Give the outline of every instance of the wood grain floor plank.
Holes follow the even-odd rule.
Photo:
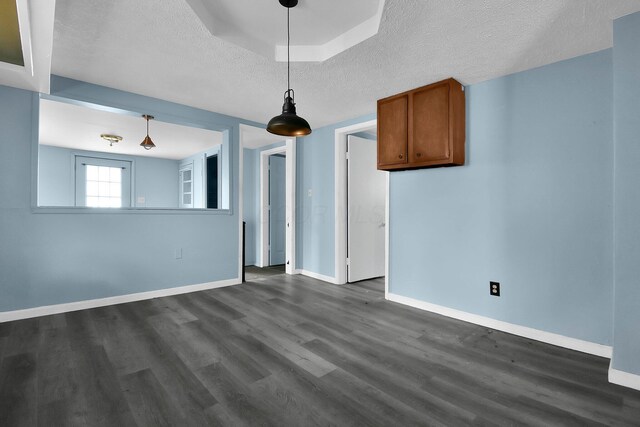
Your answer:
[[[179,297],[174,298],[157,298],[150,300],[146,307],[145,313],[149,316],[156,315],[163,315],[172,319],[174,323],[179,324],[197,320],[197,317],[191,313],[182,305]]]
[[[354,420],[367,419],[372,424],[380,424],[384,426],[394,425],[413,426],[430,425],[428,426],[444,425],[428,414],[419,412],[404,402],[371,385],[365,380],[341,369],[337,369],[321,378],[321,382],[333,396],[337,396],[344,405],[351,408],[355,408],[355,412],[362,415]]]
[[[172,318],[161,315],[157,315],[147,318],[149,323],[163,339],[173,350],[189,369],[194,370],[221,361],[224,356],[223,354],[224,350],[219,343],[208,339],[199,328],[194,328],[192,325],[200,320],[178,324],[174,323]]]
[[[140,371],[122,376],[120,380],[123,392],[138,426],[146,426],[150,427],[157,426],[183,426],[189,424],[188,419],[184,416],[173,405],[170,398],[165,390],[150,369],[145,369]]]
[[[226,339],[225,335],[221,333],[219,329],[208,329],[202,321],[186,323],[185,328],[190,328],[195,331],[198,331],[205,340],[216,343],[218,347],[220,356],[218,361],[233,375],[245,384],[250,384],[270,375],[270,371],[263,366],[253,358],[251,354],[244,352],[231,341]],[[227,323],[226,328],[230,328]]]
[[[216,316],[228,321],[234,320],[245,317],[246,314],[233,308],[217,299],[214,294],[210,294],[206,292],[195,294],[186,294],[180,297],[180,300],[187,299],[195,303],[198,307],[205,308],[210,312],[215,313]]]
[[[640,392],[607,383],[608,360],[515,336],[386,301],[383,278],[338,287],[308,277],[273,274],[243,285],[0,324],[0,425],[59,426],[115,425],[246,426],[364,425],[531,426],[584,425],[640,426]]]
[[[363,360],[352,355],[348,355],[342,348],[339,349],[321,340],[315,340],[305,344],[305,347],[339,367],[355,376],[366,378],[367,383],[376,388],[405,403],[414,409],[421,412],[446,425],[469,425],[474,421],[476,415],[462,408],[456,406],[454,402],[447,402],[423,392],[418,386],[398,379],[396,375],[391,375],[386,371],[375,365],[372,365],[370,360]]]
[[[0,425],[5,426],[28,426],[35,425],[37,420],[36,416],[37,412],[36,357],[34,353],[22,353],[5,357],[0,365]]]
[[[198,377],[216,399],[225,407],[227,416],[233,420],[232,425],[250,425],[273,426],[283,425],[280,420],[279,412],[272,409],[265,405],[263,399],[251,396],[251,392],[248,386],[241,383],[221,364],[214,364],[195,371]]]
[[[38,405],[45,405],[57,400],[73,398],[78,388],[73,372],[75,368],[72,363],[73,355],[66,328],[58,328],[44,331],[37,353],[37,378],[38,400]]]
[[[167,391],[173,405],[200,422],[205,423],[204,410],[218,403],[194,374],[178,356],[175,351],[153,327],[147,323],[141,312],[137,311],[135,304],[124,304],[116,307],[120,312],[124,321],[125,327],[136,328],[142,328],[143,333],[139,334],[136,347],[142,358],[147,361],[154,374]]]
[[[0,323],[0,338],[8,337],[10,334],[12,327],[16,322],[6,322],[4,323]]]
[[[342,397],[341,393],[335,393],[333,389],[328,389],[321,384],[317,378],[300,369],[290,369],[281,371],[255,383],[251,387],[253,396],[259,396],[267,402],[270,406],[284,415],[282,419],[288,420],[287,425],[297,423],[310,426],[337,425],[353,425],[357,423],[364,424],[365,417],[359,416],[356,409],[348,404]],[[365,425],[375,425],[375,423],[368,423]]]
[[[336,369],[336,366],[328,361],[308,350],[304,346],[282,334],[282,330],[278,331],[264,325],[251,324],[248,319],[241,319],[235,322],[241,322],[251,327],[252,335],[266,346],[270,347],[282,355],[291,362],[304,369],[316,377],[320,377]]]
[[[67,314],[67,327],[70,345],[72,350],[71,361],[73,368],[73,374],[78,385],[77,398],[72,400],[72,412],[81,417],[86,425],[97,426],[106,426],[134,424],[134,420],[124,397],[117,379],[117,375],[109,360],[91,318],[97,311],[82,311]]]
[[[124,375],[140,371],[149,368],[149,361],[142,353],[138,351],[139,340],[139,336],[145,333],[141,327],[131,327],[123,318],[116,306],[111,306],[102,308],[98,310],[92,311],[92,322],[96,331],[99,336],[100,345],[102,345],[115,371],[119,375]]]
[[[294,342],[301,343],[305,342],[313,338],[297,328],[296,326],[301,320],[290,313],[278,312],[278,316],[272,316],[276,312],[276,308],[263,304],[256,306],[248,304],[240,298],[236,296],[231,296],[222,294],[217,297],[226,303],[246,312],[247,316],[233,321],[232,323],[246,324],[247,326],[267,330],[271,333],[284,337],[289,340]]]
[[[37,347],[41,337],[40,332],[40,318],[33,318],[12,322],[11,328],[6,344],[4,353],[4,357],[33,352]]]
[[[83,427],[87,425],[83,416],[78,412],[73,412],[72,408],[74,407],[73,402],[66,398],[51,401],[45,404],[39,404],[37,414],[37,425],[40,427]]]
[[[601,389],[595,389],[582,384],[578,384],[554,377],[552,374],[533,370],[519,365],[515,361],[508,363],[495,359],[487,354],[476,352],[469,348],[461,347],[454,350],[447,350],[452,358],[456,357],[474,361],[479,364],[477,370],[482,370],[491,373],[495,381],[499,381],[503,386],[516,388],[520,394],[527,396],[545,405],[555,406],[561,408],[569,407],[575,415],[601,423],[609,423],[612,417],[618,417],[623,403],[621,397]],[[437,346],[441,344],[431,343],[430,346]]]

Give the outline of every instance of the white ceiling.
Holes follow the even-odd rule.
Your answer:
[[[291,61],[323,61],[363,41],[377,33],[385,0],[324,0],[322,1],[302,1],[295,7],[290,9],[292,38],[291,45]],[[186,0],[200,20],[214,36],[270,58],[282,61],[287,61],[286,45],[287,41],[286,22],[287,10],[284,6],[274,7],[274,1],[237,0]]]
[[[121,114],[50,100],[42,99],[40,103],[40,131],[39,140],[40,144],[82,150],[179,160],[204,151],[222,143],[222,133],[214,131],[188,127],[152,120],[149,124],[149,134],[156,147],[146,151],[140,144],[146,135],[146,121],[140,116]],[[111,145],[100,137],[101,134],[111,134],[123,137],[122,141]]]
[[[452,76],[466,85],[612,47],[612,19],[640,10],[640,0],[386,0],[378,34],[322,63],[292,63],[291,70],[298,111],[314,128],[374,112],[377,99]],[[283,92],[286,88],[286,65],[213,36],[185,0],[57,0],[52,69],[55,74],[180,103],[264,123],[281,112]],[[313,14],[295,21],[295,29],[315,24]],[[283,20],[265,20],[264,25],[273,24],[273,34],[283,30]],[[283,9],[277,0],[259,0],[273,6],[275,15]],[[300,9],[313,0],[300,0]],[[335,7],[338,18],[345,10]],[[255,8],[249,7],[245,13],[255,14]]]

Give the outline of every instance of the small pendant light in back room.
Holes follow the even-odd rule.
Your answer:
[[[272,118],[269,122],[267,127],[267,131],[273,134],[284,136],[304,136],[310,134],[312,131],[308,122],[303,118],[296,114],[295,99],[295,95],[293,90],[290,86],[290,22],[289,18],[290,10],[298,4],[298,0],[279,0],[280,4],[287,9],[287,80],[288,88],[284,95],[284,104],[282,110],[282,114]]]
[[[141,116],[146,119],[147,125],[147,134],[143,141],[140,145],[141,146],[147,150],[151,150],[150,149],[155,147],[156,146],[153,142],[149,136],[149,120],[155,119],[154,118],[154,116],[144,114],[146,115]]]

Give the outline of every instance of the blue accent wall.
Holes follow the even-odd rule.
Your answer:
[[[75,206],[75,160],[70,150],[58,147],[44,145],[40,145],[38,149],[39,151],[38,176],[38,206]]]
[[[615,278],[614,332],[614,346],[612,368],[640,375],[640,166],[640,13],[636,13],[614,21],[614,81],[615,177]]]
[[[159,120],[228,132],[230,139],[227,148],[230,152],[232,209],[228,213],[146,212],[121,212],[94,214],[72,213],[45,213],[33,208],[32,178],[35,181],[34,142],[37,138],[38,105],[36,93],[0,86],[0,216],[0,311],[8,311],[175,287],[238,278],[238,169],[239,123],[258,125],[231,117],[151,98],[59,77],[53,77],[51,95],[129,111],[153,114]],[[175,251],[182,248],[182,259],[175,259]]]
[[[140,156],[116,155],[104,152],[85,151],[44,145],[39,145],[38,206],[75,206],[75,156],[79,155],[91,157],[131,161],[133,165],[134,177],[133,205],[137,207],[158,208],[178,208],[178,161]],[[144,197],[145,203],[138,203],[138,197]]]
[[[335,177],[334,155],[335,151],[335,129],[375,119],[375,115],[368,115],[313,130],[312,134],[302,138],[297,138],[296,219],[297,224],[296,243],[296,268],[332,277],[335,277]],[[311,197],[307,194],[311,189]]]
[[[466,166],[390,173],[390,292],[396,294],[520,325],[607,345],[612,343],[613,210],[612,51],[607,50],[467,87],[467,159]],[[489,281],[501,282],[501,297],[489,296]]]

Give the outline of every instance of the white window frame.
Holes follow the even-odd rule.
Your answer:
[[[86,165],[112,167],[122,168],[123,172],[121,178],[121,207],[132,207],[132,162],[118,159],[101,158],[75,155],[75,205],[79,207],[86,207]]]

